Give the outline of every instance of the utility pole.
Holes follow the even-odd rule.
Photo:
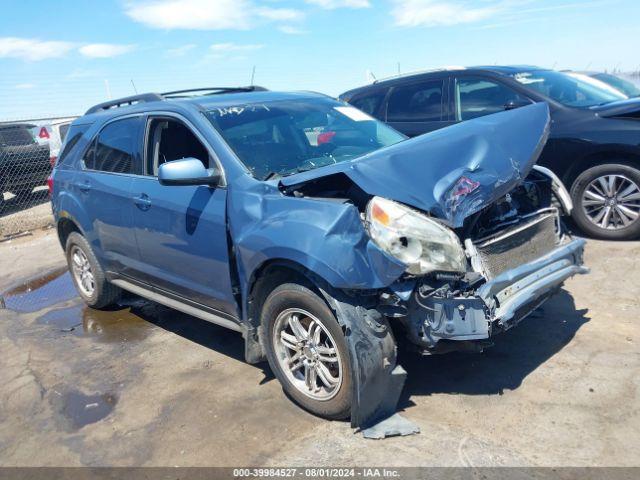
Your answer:
[[[134,79],[131,79],[131,83],[134,90],[134,92],[137,96],[138,92],[137,89],[133,80]]]
[[[251,79],[250,86],[252,86],[254,85],[254,81],[256,69],[256,68],[255,64],[252,69]]]
[[[104,81],[107,97],[108,100],[111,100],[112,98],[110,87],[108,79],[105,79]]]

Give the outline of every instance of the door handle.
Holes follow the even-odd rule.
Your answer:
[[[146,196],[144,193],[139,196],[133,197],[134,202],[138,208],[144,211],[148,210],[151,206],[152,203],[147,194]]]
[[[76,186],[81,192],[86,193],[90,191],[91,190],[91,186],[89,182],[88,181],[84,181],[84,182],[75,184]]]

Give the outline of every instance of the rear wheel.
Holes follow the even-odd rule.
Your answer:
[[[637,238],[640,234],[640,169],[624,164],[603,164],[591,168],[582,173],[575,181],[571,190],[574,207],[572,217],[578,226],[586,233],[594,237],[609,240],[624,240]]]
[[[344,335],[333,313],[322,299],[311,290],[301,285],[292,283],[279,286],[267,297],[262,310],[263,341],[270,366],[286,393],[297,403],[307,410],[319,416],[330,419],[343,419],[349,417],[351,402],[351,390],[352,374],[350,370],[349,353]]]
[[[90,306],[94,308],[104,308],[116,302],[119,298],[121,294],[121,290],[107,281],[103,271],[89,244],[83,236],[76,232],[72,232],[69,236],[66,243],[66,253],[67,261],[70,273],[76,288],[82,299]]]

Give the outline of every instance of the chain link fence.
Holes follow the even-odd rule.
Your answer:
[[[0,123],[0,240],[30,230],[46,227],[52,223],[52,219],[47,184],[47,180],[58,155],[68,129],[74,117],[32,119]]]

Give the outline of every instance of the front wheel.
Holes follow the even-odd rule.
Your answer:
[[[270,366],[286,393],[297,403],[308,411],[324,418],[333,419],[345,419],[350,415],[352,374],[350,367],[349,354],[344,334],[333,313],[322,299],[309,289],[301,285],[292,283],[279,286],[267,297],[262,310],[263,343]]]
[[[574,207],[572,218],[581,230],[594,237],[609,240],[627,240],[637,238],[640,234],[640,170],[629,165],[612,163],[595,166],[584,171],[574,182],[571,191]]]

